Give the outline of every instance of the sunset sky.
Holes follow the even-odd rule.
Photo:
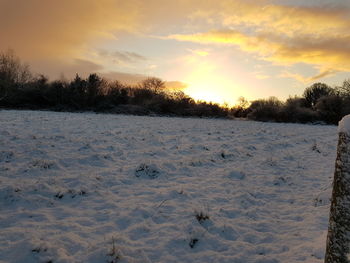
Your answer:
[[[194,98],[223,103],[235,104],[237,98],[242,95],[249,100],[274,96],[284,100],[290,95],[301,95],[305,87],[315,82],[324,82],[330,85],[341,84],[344,79],[350,78],[350,0],[257,0],[253,1],[245,0],[103,0],[0,0],[0,50],[13,49],[20,58],[31,66],[32,71],[45,74],[52,79],[63,76],[71,78],[77,73],[85,75],[94,71],[110,79],[117,79],[123,82],[135,83],[149,76],[155,76],[167,81],[168,86],[181,89]]]

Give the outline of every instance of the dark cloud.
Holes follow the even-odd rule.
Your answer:
[[[62,60],[36,60],[32,62],[30,66],[32,71],[35,73],[40,74],[44,73],[46,75],[51,79],[55,79],[59,78],[63,76],[69,79],[73,78],[77,74],[78,74],[84,77],[88,76],[91,73],[98,72],[102,70],[104,67],[91,61],[86,60],[82,59],[75,59],[69,62]]]
[[[114,63],[118,63],[116,64],[123,63],[134,63],[142,61],[146,61],[147,59],[146,57],[139,54],[135,52],[123,51],[115,51],[99,50],[98,53],[99,56],[103,58],[112,59]]]

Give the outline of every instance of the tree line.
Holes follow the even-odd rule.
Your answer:
[[[264,121],[309,123],[316,122],[335,124],[345,115],[350,113],[350,80],[345,80],[341,86],[331,87],[323,83],[315,83],[306,89],[301,97],[291,97],[284,102],[272,97],[265,99],[260,99],[250,102],[240,97],[238,104],[231,108],[214,103],[195,100],[181,91],[170,91],[166,89],[165,82],[158,78],[150,77],[135,85],[129,85],[116,81],[108,81],[96,74],[90,74],[87,78],[83,78],[77,74],[74,79],[70,80],[65,79],[50,81],[43,75],[33,75],[27,65],[23,64],[13,51],[0,52],[0,108],[30,109],[42,109],[60,111],[88,111],[145,115],[155,114],[159,115],[234,118],[247,118],[253,120]]]
[[[214,103],[210,103],[201,101],[197,102],[181,91],[170,91],[166,89],[165,82],[158,78],[150,77],[135,85],[129,85],[116,81],[108,81],[95,74],[90,74],[87,78],[83,78],[77,74],[74,79],[70,80],[61,79],[61,80],[50,81],[43,75],[33,76],[28,67],[22,63],[18,57],[11,51],[0,53],[0,107],[5,108],[30,109],[46,109],[58,111],[88,111],[145,115],[156,114],[160,115],[181,116],[216,117],[227,117],[229,109]]]
[[[267,99],[261,99],[253,101],[247,106],[248,102],[241,97],[240,102],[233,110],[233,115],[237,117],[243,117],[254,120],[263,121],[288,122],[303,123],[316,123],[337,124],[343,116],[350,114],[350,79],[346,79],[341,86],[331,87],[323,83],[315,83],[305,89],[302,96],[289,97],[285,102],[279,100],[275,97],[271,97]]]

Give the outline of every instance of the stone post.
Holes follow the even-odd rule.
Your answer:
[[[350,263],[350,117],[348,114],[339,124],[339,136],[333,184],[332,198],[330,210],[330,214],[325,259],[325,263]]]

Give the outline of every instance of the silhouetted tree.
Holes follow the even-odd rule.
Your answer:
[[[87,105],[91,107],[92,106],[93,106],[100,101],[98,100],[105,94],[106,90],[106,83],[101,77],[94,73],[95,74],[90,74],[87,80],[86,94],[87,96]]]
[[[16,87],[22,86],[24,84],[28,82],[33,78],[29,70],[29,66],[21,63],[20,58],[16,57],[14,51],[9,50],[6,52],[0,52],[0,100],[4,99],[5,97],[9,95],[10,91]]]
[[[147,89],[152,91],[156,93],[158,93],[164,90],[165,88],[165,82],[158,78],[154,77],[150,77],[141,82],[140,87],[141,85],[141,88]]]
[[[129,87],[123,84],[118,81],[113,81],[115,82],[109,83],[106,96],[108,97],[110,101],[113,105],[126,104],[128,103],[129,98],[128,89],[130,89]]]
[[[69,105],[70,96],[69,89],[69,84],[67,81],[63,80],[56,80],[51,83],[48,92],[48,96],[50,104],[50,105],[63,107],[63,105]]]
[[[248,100],[243,97],[239,97],[236,105],[231,110],[234,117],[242,118],[247,116],[247,109],[249,105],[249,104]]]
[[[87,84],[86,80],[82,79],[77,73],[73,81],[71,81],[69,85],[70,95],[71,93],[70,100],[70,105],[77,109],[86,105],[86,100]]]
[[[308,104],[309,107],[314,107],[319,99],[324,96],[328,96],[333,94],[334,92],[334,90],[326,84],[322,83],[315,83],[310,86],[311,87],[306,88],[303,94],[303,96],[306,100]]]
[[[347,79],[343,81],[342,86],[339,86],[335,88],[336,92],[339,96],[346,97],[350,98],[350,79]]]

